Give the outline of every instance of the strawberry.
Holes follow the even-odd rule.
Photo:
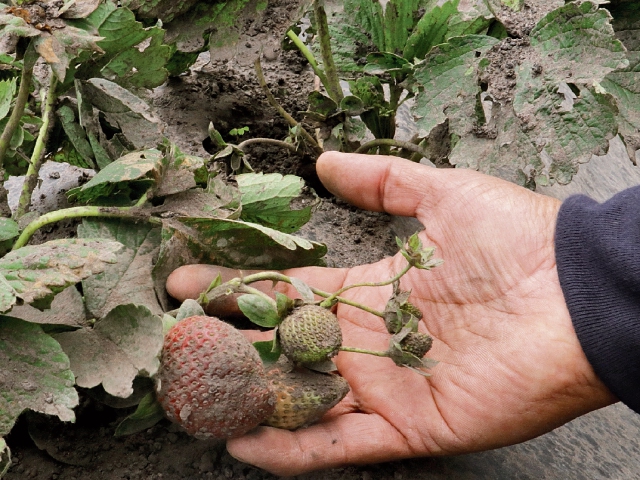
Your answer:
[[[161,360],[161,366],[157,379],[157,396],[168,418],[182,426],[189,434],[201,439],[219,438],[224,439],[240,436],[255,427],[271,415],[275,408],[275,394],[270,390],[263,365],[257,351],[240,331],[215,317],[195,316],[180,321],[171,328],[165,337]]]
[[[308,364],[325,361],[337,353],[342,343],[342,334],[336,315],[324,308],[316,305],[305,305],[295,309],[282,321],[278,328],[279,339],[283,353],[294,363]]]
[[[278,362],[275,366],[267,371],[267,377],[271,387],[277,396],[276,407],[274,413],[264,421],[265,425],[292,430],[312,424],[321,418],[327,411],[338,403],[349,392],[349,385],[345,379],[335,374],[319,373],[303,368],[294,368],[283,366],[282,362]]]
[[[418,332],[409,332],[400,342],[401,349],[405,352],[411,353],[418,358],[423,358],[424,356],[431,348],[433,341],[432,337],[426,333]]]

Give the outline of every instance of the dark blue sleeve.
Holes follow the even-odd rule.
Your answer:
[[[640,414],[640,186],[623,191],[601,205],[585,196],[572,196],[561,205],[557,222],[555,241],[557,266],[562,290],[580,343],[595,372],[607,387],[624,403]]]

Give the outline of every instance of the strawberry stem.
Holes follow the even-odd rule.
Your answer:
[[[353,347],[349,347],[341,346],[339,350],[342,351],[348,352],[365,354],[372,355],[380,357],[389,357],[389,355],[388,351],[376,351],[364,349]]]

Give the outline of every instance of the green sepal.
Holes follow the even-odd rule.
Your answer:
[[[281,321],[281,320],[278,314],[276,303],[256,294],[246,294],[238,297],[238,306],[244,315],[252,322],[259,326],[268,328],[277,326]]]
[[[151,427],[164,418],[165,414],[161,405],[157,400],[153,392],[151,392],[144,397],[139,404],[135,412],[124,419],[118,426],[115,431],[114,436],[118,437],[122,436],[129,435],[143,431]]]
[[[278,340],[278,336],[274,334],[274,339],[266,341],[258,341],[253,343],[254,348],[257,350],[264,365],[268,365],[276,363],[280,357],[281,353],[281,348]]]

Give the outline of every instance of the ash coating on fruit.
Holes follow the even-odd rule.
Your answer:
[[[291,430],[307,426],[317,421],[330,409],[340,402],[350,390],[348,382],[339,375],[315,372],[305,368],[291,366],[279,361],[276,365],[267,371],[267,375],[271,388],[277,394],[276,408],[272,415],[264,421],[264,425]]]
[[[321,362],[334,356],[338,351],[342,343],[342,334],[338,320],[335,314],[324,308],[316,305],[305,305],[295,309],[282,321],[278,328],[278,334],[283,354],[293,362],[305,364]]]
[[[258,353],[250,342],[234,327],[214,317],[195,316],[180,321],[170,329],[165,338],[161,359],[161,365],[157,380],[157,397],[168,418],[182,426],[188,433],[199,439],[225,439],[239,436],[254,428],[271,415],[275,408],[275,394],[270,390],[263,365]]]
[[[424,356],[431,348],[433,341],[432,337],[426,333],[418,332],[410,332],[404,337],[400,343],[402,350],[412,354],[418,358],[423,358]]]

